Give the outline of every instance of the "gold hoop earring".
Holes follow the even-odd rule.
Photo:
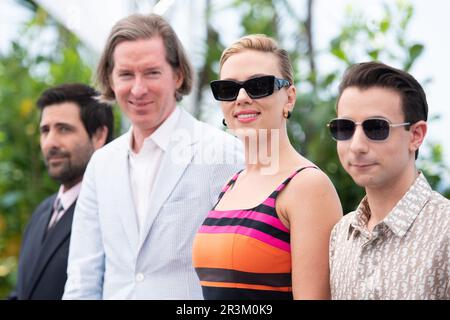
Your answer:
[[[291,111],[286,111],[288,112],[284,112],[283,116],[287,119],[289,119],[290,118],[292,114]]]

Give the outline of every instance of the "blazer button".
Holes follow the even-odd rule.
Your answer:
[[[143,273],[137,273],[135,278],[137,282],[141,282],[143,281],[145,277]]]

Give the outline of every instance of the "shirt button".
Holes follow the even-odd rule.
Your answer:
[[[144,274],[140,273],[138,273],[135,278],[137,282],[141,282],[143,281],[145,277]]]

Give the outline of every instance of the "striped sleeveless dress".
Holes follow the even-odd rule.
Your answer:
[[[204,298],[208,300],[233,299],[274,299],[293,299],[292,292],[291,265],[290,232],[282,223],[278,217],[275,207],[277,196],[297,173],[307,168],[318,168],[311,166],[298,169],[292,174],[265,200],[260,204],[251,209],[219,211],[214,209],[225,193],[235,182],[241,171],[237,173],[223,189],[215,206],[209,213],[199,230],[194,240],[193,251],[193,264],[201,284]]]

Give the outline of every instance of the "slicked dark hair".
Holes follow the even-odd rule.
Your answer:
[[[100,93],[93,88],[87,85],[78,83],[72,83],[70,84],[65,84],[49,88],[43,92],[37,101],[37,105],[41,112],[47,107],[54,104],[58,104],[66,102],[72,102],[78,105],[80,112],[80,118],[90,138],[94,135],[99,128],[106,126],[108,130],[108,132],[105,144],[113,140],[114,121],[112,107],[110,104],[102,102],[98,99]]]
[[[355,87],[363,90],[375,87],[390,89],[400,94],[402,103],[402,110],[404,114],[404,121],[413,124],[421,120],[427,121],[428,113],[428,106],[425,93],[422,87],[416,79],[410,74],[402,70],[394,68],[380,62],[366,62],[353,65],[347,69],[339,86],[339,92],[336,107],[338,104],[341,96],[345,89],[351,87]],[[418,149],[416,152],[416,160],[418,155]],[[409,130],[409,125],[404,129]]]

